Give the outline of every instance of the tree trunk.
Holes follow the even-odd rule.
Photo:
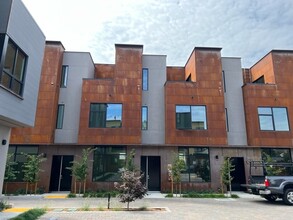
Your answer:
[[[76,178],[74,181],[74,194],[76,194]]]
[[[85,193],[86,185],[86,181],[85,179],[83,186],[83,193]]]
[[[26,182],[26,194],[28,194],[28,182]]]
[[[127,209],[129,212],[129,204],[130,202],[128,200],[127,205]]]
[[[36,195],[37,187],[38,183],[36,181],[35,186],[35,190],[34,191]]]
[[[181,182],[180,180],[179,187],[179,197],[181,197]]]
[[[5,191],[4,193],[6,196],[7,192],[7,187],[8,183],[6,181],[5,183]]]

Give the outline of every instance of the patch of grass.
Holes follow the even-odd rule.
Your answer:
[[[21,214],[13,218],[10,219],[12,220],[35,220],[37,219],[44,214],[46,213],[45,209],[41,209],[35,208],[37,209],[32,209]]]

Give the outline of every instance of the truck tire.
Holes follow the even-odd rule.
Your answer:
[[[284,194],[283,196],[283,200],[285,204],[289,205],[293,205],[293,189],[287,189]]]
[[[276,200],[278,197],[274,195],[264,195],[264,197],[267,201],[272,202],[276,201]]]

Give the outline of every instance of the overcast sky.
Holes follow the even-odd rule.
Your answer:
[[[184,66],[194,47],[222,47],[222,57],[242,57],[242,67],[250,67],[261,58],[273,49],[293,49],[293,0],[287,0],[83,0],[79,1],[67,0],[22,0],[43,31],[48,40],[60,40],[68,51],[83,51],[90,52],[95,63],[114,63],[115,43],[136,44],[144,44],[144,54],[167,55],[167,66]]]

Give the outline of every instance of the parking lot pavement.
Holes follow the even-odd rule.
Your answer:
[[[77,211],[73,209],[65,211],[63,208],[96,208],[107,207],[107,199],[85,198],[61,199],[45,199],[41,197],[14,197],[8,198],[13,207],[22,207],[59,208],[48,212],[39,219],[44,220],[71,220],[113,219],[117,219],[121,220],[128,219],[151,219],[170,220],[181,219],[185,220],[194,219],[234,219],[272,219],[276,220],[281,219],[290,219],[293,215],[293,207],[284,205],[281,199],[274,203],[270,203],[258,196],[244,194],[238,199],[227,198],[223,199],[200,199],[178,198],[147,198],[130,203],[130,207],[165,207],[165,211]],[[125,207],[125,204],[120,203],[117,199],[111,199],[111,207],[120,208]]]

